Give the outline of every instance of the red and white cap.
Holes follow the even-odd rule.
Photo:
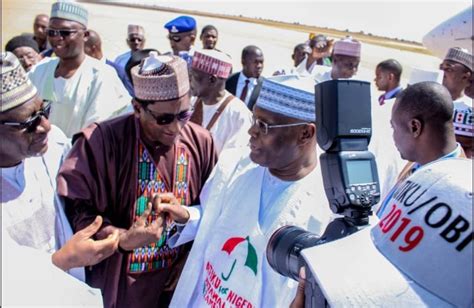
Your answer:
[[[353,37],[347,37],[345,38],[335,42],[333,49],[333,54],[336,55],[341,55],[360,58],[361,54],[361,43],[358,41],[351,38]]]
[[[203,72],[208,74],[217,76],[217,77],[226,79],[230,74],[232,70],[232,62],[230,57],[224,53],[214,50],[199,50],[194,53],[192,64],[192,68]]]

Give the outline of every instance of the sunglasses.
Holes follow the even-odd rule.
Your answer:
[[[47,118],[48,119],[50,112],[51,106],[51,102],[47,100],[43,100],[43,107],[32,115],[29,119],[24,122],[11,122],[7,121],[3,122],[0,122],[1,125],[9,126],[14,128],[18,130],[22,130],[26,129],[26,131],[30,133],[35,131],[37,127],[41,124],[42,118],[43,117]]]
[[[167,125],[171,123],[176,119],[179,121],[183,122],[188,121],[191,117],[193,113],[193,109],[185,110],[177,114],[166,114],[158,115],[158,116],[154,114],[146,107],[145,106],[145,111],[151,115],[155,120],[158,125]]]
[[[181,37],[179,36],[170,36],[169,34],[168,39],[173,41],[177,43],[181,41]]]
[[[72,29],[51,29],[49,28],[46,30],[47,36],[51,37],[55,37],[59,36],[64,37],[68,37],[72,34],[74,34],[81,31],[82,30]]]
[[[257,125],[257,126],[259,130],[262,134],[267,135],[269,129],[277,128],[290,127],[303,125],[310,124],[307,122],[302,122],[287,124],[274,125],[270,125],[264,122],[259,119],[257,119],[254,117],[252,117],[252,125]]]
[[[141,42],[144,40],[141,38],[135,37],[133,38],[128,38],[128,41],[133,42],[138,41],[136,42]]]

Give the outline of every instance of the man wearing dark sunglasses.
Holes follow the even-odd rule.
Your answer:
[[[42,97],[52,102],[50,119],[51,123],[57,126],[69,137],[84,127],[95,121],[106,119],[119,112],[130,104],[130,98],[125,90],[118,91],[117,86],[123,87],[120,83],[116,82],[117,78],[114,71],[102,63],[86,55],[84,51],[84,44],[88,37],[87,25],[88,11],[77,3],[60,1],[53,4],[48,28],[46,33],[57,58],[51,58],[40,63],[31,70],[30,77]]]
[[[194,44],[196,37],[196,23],[195,19],[189,16],[180,16],[170,21],[164,26],[168,31],[168,37],[173,54],[176,55],[184,54],[188,55],[192,57],[194,53]]]
[[[213,141],[208,131],[189,121],[192,114],[189,92],[189,77],[186,63],[181,58],[174,56],[160,56],[154,51],[140,64],[131,69],[135,96],[133,100],[134,113],[91,125],[75,137],[75,142],[58,175],[58,192],[66,201],[66,212],[76,231],[85,227],[100,213],[104,213],[104,227],[97,234],[98,239],[104,238],[116,230],[120,231],[119,252],[86,271],[87,281],[92,286],[101,288],[106,307],[167,307],[190,246],[173,249],[168,246],[168,238],[176,232],[176,227],[151,204],[156,193],[169,193],[175,195],[181,207],[199,202],[199,194],[217,159]]]
[[[117,57],[114,61],[115,65],[119,72],[120,79],[130,95],[133,96],[133,86],[131,80],[126,72],[126,66],[128,62],[131,58],[133,53],[143,49],[145,45],[145,32],[143,27],[139,25],[129,24],[127,30],[127,38],[126,42],[130,49]]]
[[[180,227],[180,233],[171,239],[171,243],[178,246],[194,239],[193,246],[172,300],[170,307],[201,307],[221,302],[232,306],[239,302],[244,303],[246,307],[288,307],[297,288],[297,284],[273,271],[266,261],[266,247],[271,234],[281,225],[296,225],[321,235],[330,219],[331,214],[325,194],[317,156],[314,92],[314,81],[309,78],[305,80],[285,75],[285,78],[264,79],[259,97],[253,110],[254,122],[248,132],[250,136],[250,152],[237,149],[221,155],[217,166],[200,196],[200,205],[186,208],[177,206],[172,195],[160,196],[160,203],[155,202],[160,210],[167,213],[177,222],[186,224]]]
[[[100,296],[91,299],[87,293],[90,289],[75,279],[85,280],[83,266],[95,264],[116,250],[118,243],[118,233],[102,241],[95,241],[91,239],[102,223],[101,217],[96,217],[93,223],[86,228],[84,232],[72,237],[72,231],[64,212],[63,205],[55,193],[57,172],[64,153],[69,141],[60,130],[49,123],[48,118],[51,105],[48,101],[42,100],[15,56],[11,53],[4,53],[0,58],[2,83],[0,98],[0,169],[3,239],[10,244],[6,249],[10,249],[12,244],[35,249],[34,255],[44,255],[44,257],[29,260],[29,268],[35,267],[34,272],[44,273],[50,268],[51,276],[30,278],[38,281],[41,294],[51,294],[52,285],[60,288],[54,292],[66,292],[66,286],[57,284],[50,280],[52,275],[68,285],[67,290],[82,295],[86,298],[79,299],[72,294],[65,296],[60,300],[43,296],[34,299],[34,305],[50,306],[54,303],[60,306],[75,305],[79,302],[101,304]],[[9,260],[9,266],[16,268],[14,277],[31,277],[35,275],[27,270],[15,257]],[[23,306],[31,306],[31,299],[17,296],[18,290],[13,294],[3,294],[13,300],[12,304]],[[53,264],[77,278],[57,276]],[[74,280],[76,287],[69,283]]]

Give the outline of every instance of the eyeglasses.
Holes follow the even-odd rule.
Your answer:
[[[176,36],[168,35],[168,39],[173,41],[177,43],[181,41],[182,38],[180,36]]]
[[[43,100],[43,107],[32,115],[29,119],[24,122],[10,122],[8,121],[0,122],[1,126],[2,125],[10,126],[16,128],[17,130],[21,130],[26,129],[27,132],[34,132],[39,125],[41,124],[42,118],[43,117],[47,118],[48,119],[50,112],[51,106],[51,102],[47,100]]]
[[[46,30],[47,36],[51,37],[55,37],[59,36],[64,37],[62,38],[68,37],[72,34],[78,33],[79,32],[83,30],[71,29],[51,29],[49,28]]]
[[[191,117],[193,113],[193,109],[185,110],[177,114],[166,114],[158,115],[158,116],[154,114],[146,107],[143,109],[152,116],[155,120],[158,125],[167,125],[171,123],[175,120],[175,118],[179,121],[183,122],[188,121]]]
[[[302,122],[287,124],[274,125],[270,125],[264,122],[259,119],[257,119],[254,117],[252,117],[252,125],[257,125],[257,126],[259,130],[262,134],[267,135],[269,129],[276,128],[290,127],[304,125],[309,124],[311,123],[306,122]]]

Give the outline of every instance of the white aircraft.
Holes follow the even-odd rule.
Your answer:
[[[443,22],[430,31],[430,32],[423,37],[423,45],[436,56],[440,58],[444,58],[449,48],[454,47],[459,47],[467,49],[468,51],[472,53],[474,39],[473,30],[473,6],[471,6],[456,15]]]

